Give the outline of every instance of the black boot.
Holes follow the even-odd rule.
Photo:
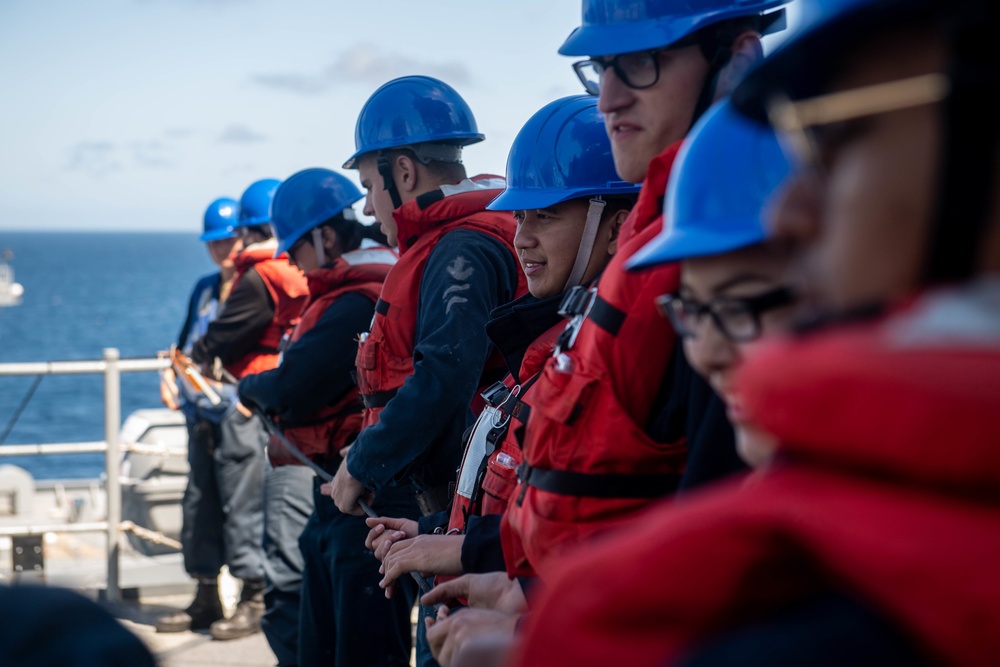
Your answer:
[[[155,622],[156,632],[178,632],[192,630],[206,629],[224,616],[218,589],[217,578],[206,578],[198,577],[196,594],[194,600],[185,610],[179,611],[159,617]]]
[[[241,638],[261,631],[260,621],[264,611],[263,593],[266,582],[262,579],[245,579],[243,583],[240,599],[232,616],[212,623],[210,630],[213,638],[217,640],[227,640]]]

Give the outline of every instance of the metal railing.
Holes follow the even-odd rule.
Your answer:
[[[65,374],[104,374],[104,426],[105,440],[101,442],[13,445],[0,446],[0,458],[5,456],[103,452],[105,456],[106,486],[106,520],[73,525],[67,524],[37,525],[0,528],[0,536],[40,535],[49,532],[105,532],[107,539],[107,579],[106,598],[110,601],[120,601],[122,597],[119,581],[120,569],[120,541],[123,528],[119,464],[122,448],[119,438],[121,423],[121,402],[120,373],[158,371],[171,365],[168,359],[121,359],[118,348],[104,348],[102,360],[18,363],[0,364],[0,376],[52,375]],[[129,446],[129,450],[141,448]],[[149,445],[140,447],[145,451]]]

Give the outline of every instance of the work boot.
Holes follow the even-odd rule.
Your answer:
[[[244,637],[261,631],[260,621],[265,609],[263,598],[265,583],[263,579],[246,579],[243,583],[240,599],[232,616],[212,623],[210,629],[212,637],[217,640],[229,640]]]
[[[219,595],[217,578],[209,578],[197,577],[197,590],[193,602],[184,610],[164,615],[156,619],[155,624],[156,631],[165,633],[207,629],[215,622],[224,617],[223,609]]]

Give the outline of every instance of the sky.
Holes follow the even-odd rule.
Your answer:
[[[570,66],[574,59],[557,55],[557,48],[580,20],[580,0],[222,0],[2,0],[0,8],[0,230],[200,231],[203,212],[211,201],[222,196],[237,198],[250,183],[261,178],[283,179],[306,167],[338,169],[354,150],[354,122],[367,97],[386,80],[409,74],[429,74],[452,84],[471,106],[486,141],[464,150],[468,173],[503,173],[509,146],[523,123],[549,100],[583,92]],[[341,172],[357,182],[356,171]]]

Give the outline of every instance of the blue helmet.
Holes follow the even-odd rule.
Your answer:
[[[347,214],[352,204],[364,197],[359,189],[347,178],[330,170],[321,168],[310,168],[296,173],[281,183],[274,196],[271,212],[273,231],[279,242],[275,257],[284,253],[307,232],[343,212]]]
[[[843,61],[844,46],[880,34],[893,27],[902,25],[911,17],[926,16],[936,10],[961,12],[966,3],[953,0],[802,0],[802,26],[744,78],[733,94],[733,103],[738,110],[760,121],[766,120],[765,106],[777,91],[792,100],[814,96],[826,89],[829,78]]]
[[[448,84],[429,76],[405,76],[385,83],[372,94],[363,107],[356,122],[355,137],[356,151],[342,166],[347,169],[355,169],[357,158],[369,152],[431,142],[465,146],[481,141],[485,138],[479,131],[471,110],[463,98]]]
[[[271,204],[276,191],[281,182],[275,179],[263,179],[255,182],[248,187],[241,196],[238,227],[265,225],[269,224],[271,220]]]
[[[677,157],[666,191],[663,231],[628,260],[627,268],[634,269],[695,257],[722,254],[762,242],[768,235],[761,215],[769,197],[791,172],[791,167],[774,132],[737,114],[727,100],[714,106],[696,124]]]
[[[519,210],[544,208],[566,200],[593,195],[637,194],[641,185],[625,182],[617,175],[603,118],[597,109],[597,98],[587,95],[579,95],[559,99],[548,104],[532,116],[521,129],[514,141],[508,157],[506,189],[487,206],[491,210]]]
[[[235,230],[238,223],[239,211],[239,202],[229,198],[219,198],[211,203],[205,212],[203,222],[203,232],[200,237],[201,241],[206,242],[237,237]]]
[[[582,25],[574,30],[559,49],[560,54],[570,56],[613,55],[669,46],[703,28],[728,19],[759,14],[786,3],[789,0],[583,0]],[[781,12],[775,12],[774,19],[778,18]]]

